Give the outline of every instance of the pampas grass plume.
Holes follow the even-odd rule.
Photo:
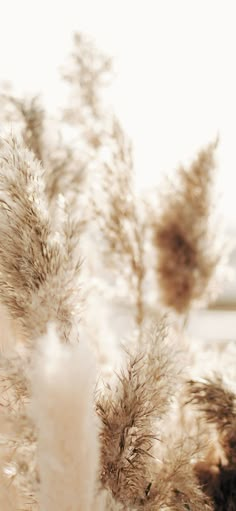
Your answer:
[[[62,345],[58,339],[54,326],[51,325],[46,336],[41,339],[32,374],[32,413],[38,432],[38,456],[40,480],[40,490],[39,495],[40,511],[91,511],[96,482],[98,463],[98,451],[97,428],[92,403],[95,372],[91,356],[86,346],[82,341],[77,345]]]

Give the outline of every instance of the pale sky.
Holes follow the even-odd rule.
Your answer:
[[[134,144],[136,169],[139,184],[147,186],[158,181],[163,172],[174,169],[181,161],[188,161],[202,145],[209,142],[219,133],[220,137],[219,160],[221,187],[224,194],[224,209],[227,217],[236,224],[235,190],[236,184],[236,38],[236,0],[42,0],[0,0],[0,79],[14,82],[17,90],[40,92],[44,94],[46,103],[51,107],[60,102],[64,91],[60,84],[58,67],[63,65],[71,49],[72,34],[74,30],[82,31],[92,36],[102,50],[115,57],[116,78],[110,96],[112,102]]]

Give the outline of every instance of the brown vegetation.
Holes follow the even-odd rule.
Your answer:
[[[216,143],[211,144],[200,152],[188,170],[182,167],[176,171],[176,182],[169,183],[159,201],[158,208],[151,211],[143,197],[138,197],[135,190],[132,148],[117,119],[106,110],[102,91],[111,73],[111,61],[99,53],[84,35],[76,35],[73,59],[65,74],[72,88],[68,107],[51,124],[38,98],[22,99],[4,94],[1,98],[1,117],[7,125],[10,119],[18,135],[9,135],[0,141],[0,303],[1,307],[0,362],[0,503],[3,510],[82,511],[233,511],[236,507],[235,482],[236,442],[235,433],[236,419],[235,369],[226,377],[232,353],[214,367],[214,377],[196,361],[200,346],[194,346],[196,356],[181,341],[176,325],[160,312],[166,307],[185,314],[203,298],[207,299],[221,258],[211,221],[214,204],[211,199],[214,181]],[[99,354],[99,342],[96,353],[83,321],[84,310],[89,300],[89,287],[98,282],[108,309],[113,308],[113,317],[100,318],[105,324],[110,343],[103,339],[108,359],[121,361],[107,371]],[[124,325],[127,340],[115,338],[121,319],[117,305],[120,299],[120,280],[125,288],[124,306],[131,321]],[[146,302],[147,286],[155,297],[160,290],[160,300],[152,303],[152,315]],[[65,125],[69,125],[74,134],[69,141],[65,136]],[[101,311],[99,300],[93,304],[98,317]],[[100,341],[104,333],[97,329],[96,336]],[[56,132],[49,136],[52,125]]]

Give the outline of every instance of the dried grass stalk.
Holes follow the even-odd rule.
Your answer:
[[[102,89],[107,83],[111,74],[112,64],[111,59],[101,53],[87,36],[81,33],[75,33],[74,38],[74,47],[69,64],[63,74],[64,79],[68,82],[72,88],[72,100],[73,106],[65,111],[65,115],[69,122],[74,122],[83,125],[89,135],[90,127],[92,135],[93,130],[91,121],[94,121],[94,128],[97,122],[103,117],[104,111],[102,107]],[[94,146],[98,145],[95,142]]]
[[[149,511],[156,509],[162,509],[166,511],[181,511],[185,509],[193,511],[213,511],[213,509],[210,498],[202,491],[195,473],[193,461],[196,454],[195,450],[196,446],[192,446],[188,438],[184,438],[175,440],[166,438],[166,444],[165,453],[162,460],[162,464],[157,472],[154,480],[150,489],[149,498],[146,504],[145,508]],[[176,435],[178,438],[178,431]]]
[[[110,149],[110,154],[104,165],[104,171],[102,177],[102,192],[95,206],[95,216],[96,224],[99,228],[102,235],[102,242],[101,249],[106,267],[115,270],[115,276],[121,277],[126,284],[127,288],[127,293],[131,302],[135,307],[135,319],[138,326],[142,324],[144,317],[143,283],[145,276],[144,251],[144,226],[142,220],[141,211],[138,206],[138,201],[134,192],[132,151],[131,146],[124,133],[118,121],[114,119],[109,143]]]
[[[216,234],[213,229],[212,218],[213,207],[212,196],[215,173],[215,155],[216,143],[212,143],[200,152],[190,168],[179,167],[176,186],[174,183],[167,184],[166,192],[161,201],[162,208],[159,217],[155,216],[152,222],[153,232],[153,241],[157,251],[157,261],[156,272],[163,302],[168,307],[174,308],[178,313],[186,313],[194,303],[204,298],[209,299],[209,293],[212,289],[212,281],[221,257],[221,251],[216,244]]]
[[[110,490],[114,498],[124,506],[137,508],[144,506],[149,492],[148,488],[152,479],[152,450],[158,435],[158,424],[168,409],[173,387],[173,367],[170,361],[165,327],[162,323],[157,330],[152,332],[147,339],[147,343],[133,354],[127,354],[127,366],[124,371],[117,375],[117,381],[114,389],[109,386],[106,390],[105,395],[99,397],[97,403],[97,410],[103,425],[101,433],[102,456],[101,461],[101,480],[103,485]]]
[[[18,98],[12,95],[2,94],[0,97],[1,102],[6,121],[17,122],[21,125],[21,134],[25,146],[33,152],[38,160],[43,162],[44,148],[43,137],[45,113],[40,103],[39,97],[35,96],[29,99],[23,98]]]
[[[49,215],[48,206],[44,192],[44,173],[42,167],[35,159],[33,155],[12,137],[1,143],[0,160],[0,279],[1,301],[7,308],[11,318],[17,322],[22,334],[28,338],[37,336],[45,330],[45,325],[49,319],[56,320],[60,327],[60,334],[66,340],[72,328],[76,329],[75,320],[78,298],[78,279],[80,263],[76,251],[76,244],[77,240],[74,226],[66,212],[63,199],[59,202],[57,210],[57,218],[51,219]]]
[[[30,396],[29,384],[27,374],[27,369],[29,362],[29,353],[15,348],[6,356],[2,355],[0,361],[0,406],[1,414],[0,427],[1,449],[1,458],[2,470],[7,475],[9,487],[17,494],[23,508],[32,511],[36,509],[33,497],[37,484],[37,469],[35,459],[35,441],[36,441],[33,424],[28,415],[28,407]]]
[[[236,397],[233,391],[225,385],[221,377],[217,377],[210,379],[190,382],[190,400],[197,408],[205,423],[205,429],[214,428],[217,433],[217,441],[215,444],[215,451],[201,463],[196,463],[195,470],[200,483],[204,489],[205,493],[212,499],[215,511],[227,511],[236,509],[235,493],[236,475]],[[220,446],[221,450],[217,448],[217,444]]]
[[[236,467],[236,396],[234,392],[228,388],[220,377],[215,377],[217,378],[190,382],[190,401],[195,404],[200,412],[208,423],[214,425],[217,431],[219,442],[224,452],[228,464]]]

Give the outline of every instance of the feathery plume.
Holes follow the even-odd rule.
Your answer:
[[[47,321],[51,319],[57,321],[60,327],[61,336],[66,340],[71,330],[77,328],[75,316],[78,300],[78,277],[80,264],[76,252],[76,240],[74,227],[65,211],[64,202],[61,198],[57,211],[57,217],[51,220],[49,216],[48,207],[44,192],[43,170],[32,154],[14,139],[10,137],[7,141],[2,141],[0,151],[0,276],[1,302],[7,307],[9,314],[21,329],[21,333],[28,338],[37,336],[45,331]]]
[[[95,205],[95,219],[101,233],[103,242],[102,247],[101,246],[106,267],[109,267],[115,271],[116,276],[123,277],[123,281],[127,284],[128,294],[135,306],[135,319],[138,326],[142,324],[144,317],[143,283],[145,275],[144,254],[144,228],[142,221],[141,212],[138,207],[138,203],[134,193],[133,174],[133,165],[131,145],[125,136],[118,121],[114,118],[110,141],[110,156],[104,166],[104,171],[102,177],[102,194],[99,201]]]
[[[5,511],[15,511],[20,508],[19,507],[19,503],[15,487],[7,479],[2,472],[2,470],[0,467],[0,509],[1,509]]]
[[[101,107],[101,93],[102,89],[107,82],[111,73],[112,64],[111,59],[102,54],[95,46],[88,37],[81,33],[75,33],[74,38],[74,47],[69,64],[63,74],[64,79],[69,83],[72,88],[72,102],[75,107],[75,103],[78,108],[69,108],[65,111],[65,115],[69,122],[75,122],[84,126],[84,128],[92,128],[91,120],[96,122],[100,120],[103,115],[103,110]],[[92,135],[94,130],[90,131]],[[94,145],[97,145],[94,139]],[[88,134],[90,132],[86,130]]]
[[[44,127],[45,113],[37,96],[30,98],[18,98],[14,96],[6,94],[1,94],[0,96],[1,106],[5,115],[5,120],[20,124],[22,140],[27,148],[32,151],[37,159],[43,162],[44,145],[43,140]]]
[[[195,381],[194,380],[190,382],[190,401],[195,404],[208,423],[214,425],[218,433],[219,442],[223,449],[227,462],[232,466],[236,466],[236,396],[234,392],[228,388],[220,377],[215,377],[215,379],[210,379]]]
[[[235,490],[236,476],[236,396],[233,391],[228,388],[220,377],[214,377],[216,378],[190,382],[190,400],[197,408],[200,414],[206,421],[206,429],[208,424],[216,430],[217,434],[217,440],[215,444],[215,454],[212,460],[212,455],[208,457],[201,463],[197,463],[195,467],[195,471],[204,490],[214,503],[214,510],[221,511],[236,510]],[[217,454],[217,442],[220,447]]]
[[[189,168],[180,167],[177,175],[178,183],[170,183],[161,201],[162,210],[157,218],[156,214],[152,221],[153,241],[157,251],[157,264],[156,268],[158,281],[161,289],[162,300],[167,307],[173,308],[179,313],[186,313],[193,303],[203,298],[209,298],[209,291],[212,291],[211,284],[221,257],[221,252],[216,245],[216,237],[212,225],[212,213],[213,209],[212,194],[215,172],[215,153],[216,143],[212,143],[200,152],[195,160]]]
[[[158,433],[158,423],[168,409],[173,386],[172,364],[169,359],[169,353],[166,328],[164,324],[160,324],[159,328],[149,336],[147,345],[140,346],[136,353],[127,355],[127,367],[117,377],[116,385],[114,389],[110,386],[106,389],[106,393],[97,399],[97,411],[102,421],[101,440],[101,480],[104,487],[110,490],[114,498],[125,506],[141,507],[147,497],[149,485],[152,479],[151,460],[153,456],[152,450]]]
[[[155,479],[150,489],[149,496],[145,508],[149,511],[156,509],[162,509],[166,511],[182,511],[184,508],[192,511],[213,511],[211,501],[204,493],[200,487],[198,480],[194,471],[194,466],[193,461],[195,453],[193,447],[191,447],[187,438],[175,441],[174,442],[166,438],[167,444],[160,468],[157,470]]]
[[[28,378],[27,374],[30,357],[29,351],[15,346],[7,355],[1,355],[0,362],[0,406],[1,414],[0,427],[1,449],[1,459],[3,474],[7,475],[8,483],[17,494],[23,505],[30,505],[30,511],[35,510],[33,495],[37,486],[37,470],[35,458],[35,445],[36,439],[32,422],[29,417],[27,410],[30,398],[30,394]]]
[[[51,325],[45,338],[41,339],[39,347],[40,351],[35,357],[32,375],[32,415],[36,425],[38,436],[38,456],[40,480],[39,501],[41,509],[47,511],[68,511],[92,511],[93,498],[96,491],[99,452],[98,451],[97,427],[93,406],[93,391],[95,372],[93,361],[90,353],[82,341],[77,345],[65,345],[61,344],[56,333],[55,328]]]
[[[81,199],[81,191],[84,190],[85,174],[85,170],[88,164],[88,159],[84,147],[78,147],[78,136],[76,136],[76,141],[65,141],[65,123],[61,122],[58,118],[52,119],[48,116],[42,105],[38,96],[21,98],[7,94],[1,94],[0,98],[1,116],[5,123],[14,123],[14,128],[20,135],[25,146],[34,153],[36,159],[42,163],[45,170],[44,176],[45,184],[45,193],[49,202],[50,207],[56,207],[56,203],[59,195],[63,194],[76,215],[77,227],[81,232],[84,228],[86,223],[84,218],[82,218],[82,211],[78,216],[78,200]]]

